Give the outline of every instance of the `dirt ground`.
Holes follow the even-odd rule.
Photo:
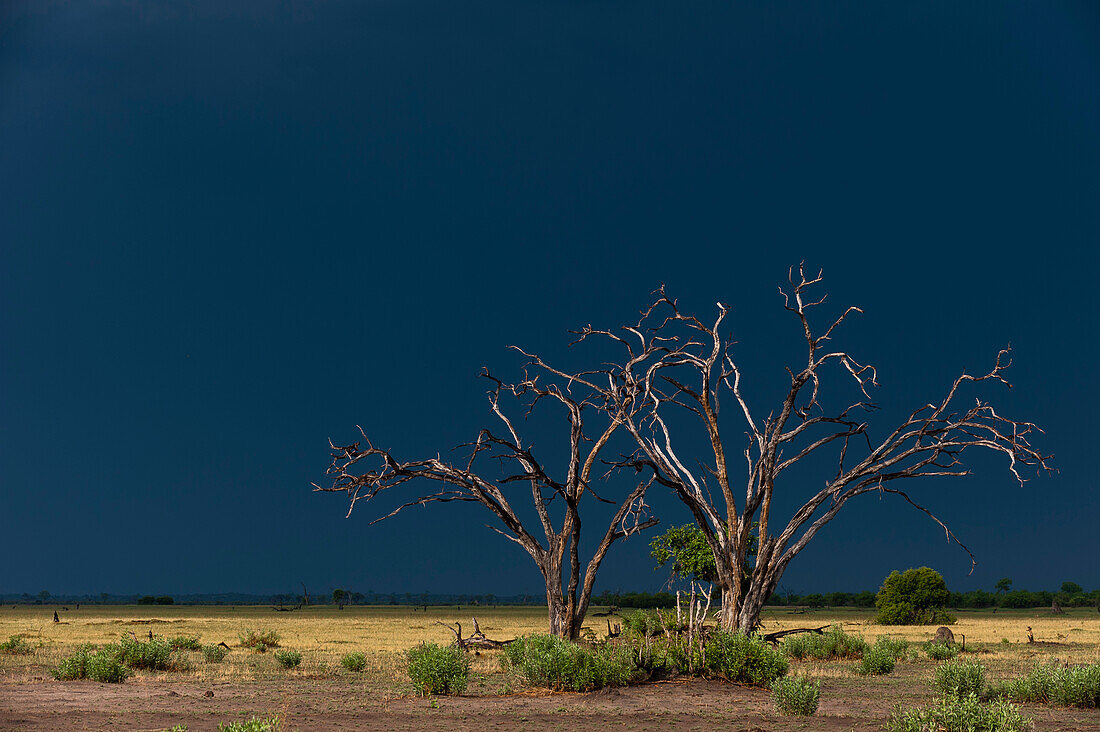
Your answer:
[[[810,719],[777,716],[772,710],[768,692],[717,681],[691,680],[663,682],[585,694],[557,693],[525,693],[505,696],[390,697],[364,686],[328,680],[295,680],[242,683],[185,683],[178,681],[146,681],[139,683],[54,682],[51,678],[0,687],[0,730],[164,730],[183,723],[191,730],[215,730],[220,723],[279,713],[287,730],[587,730],[727,730],[734,732],[813,730],[880,730],[895,702],[917,703],[929,700],[909,693],[903,678],[862,681],[862,689],[843,679],[825,682],[819,712]],[[1100,714],[1089,710],[1066,710],[1024,705],[1024,712],[1035,719],[1037,730],[1100,730]]]

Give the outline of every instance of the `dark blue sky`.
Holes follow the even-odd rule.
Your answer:
[[[824,268],[833,303],[866,309],[844,335],[843,345],[880,368],[880,431],[897,411],[936,398],[959,371],[988,369],[999,346],[1015,346],[1014,389],[987,392],[1002,412],[1039,423],[1061,473],[1017,487],[998,459],[976,459],[973,478],[923,485],[918,493],[952,525],[980,560],[976,572],[935,526],[898,500],[870,498],[852,506],[791,566],[782,586],[798,591],[873,589],[891,569],[931,564],[956,588],[985,587],[1007,575],[1019,586],[1100,585],[1096,545],[1097,266],[1100,262],[1100,6],[1093,2],[1027,3],[550,2],[34,2],[0,5],[0,524],[3,528],[0,592],[291,591],[299,583],[380,591],[538,592],[542,582],[527,556],[488,530],[476,506],[436,506],[369,528],[370,506],[346,520],[343,497],[309,492],[328,464],[327,437],[350,442],[359,423],[404,456],[432,454],[469,439],[488,421],[479,368],[513,375],[512,342],[564,359],[568,328],[631,320],[658,282],[708,318],[717,299],[730,303],[751,399],[765,412],[797,352],[799,334],[774,291],[792,263]],[[663,580],[646,557],[646,541],[632,540],[611,552],[597,589],[656,589]],[[667,525],[689,520],[683,507],[664,494],[651,496]],[[557,433],[534,425],[536,442],[550,444]]]

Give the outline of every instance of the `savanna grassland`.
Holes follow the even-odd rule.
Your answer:
[[[792,661],[790,672],[821,680],[821,704],[815,717],[784,717],[775,713],[768,690],[685,677],[584,694],[528,689],[502,670],[498,651],[484,651],[472,659],[470,685],[461,696],[424,698],[415,695],[404,671],[402,652],[423,641],[448,644],[454,636],[435,621],[462,622],[465,635],[475,614],[485,635],[499,640],[546,631],[545,609],[527,607],[348,607],[316,606],[293,612],[273,612],[269,607],[131,606],[84,606],[59,613],[62,622],[54,624],[52,606],[0,607],[0,641],[20,634],[33,653],[0,655],[0,729],[167,729],[182,723],[190,730],[216,729],[219,723],[278,714],[288,729],[444,729],[612,727],[616,729],[879,730],[895,704],[928,704],[934,695],[929,682],[938,663],[922,655],[899,663],[891,675],[860,677],[851,661]],[[966,656],[982,661],[990,682],[1023,675],[1037,663],[1055,658],[1071,664],[1100,663],[1100,612],[1080,607],[1056,616],[1045,610],[962,611],[952,629],[958,641],[965,635]],[[230,648],[221,662],[208,662],[201,651],[177,651],[186,668],[172,671],[139,670],[121,684],[55,680],[51,672],[81,645],[115,643],[123,636],[147,640],[150,632],[157,638],[198,637],[202,644],[226,643]],[[935,627],[871,625],[869,611],[843,609],[803,610],[779,608],[765,612],[765,631],[840,623],[846,632],[872,641],[881,634],[921,642],[931,639]],[[1100,730],[1100,711],[1024,704],[1020,708],[1043,730]],[[242,647],[240,637],[249,630],[277,632],[280,645],[262,654]],[[301,665],[286,669],[275,656],[281,648],[301,653]],[[348,671],[340,658],[355,651],[367,659],[363,671]],[[590,616],[588,626],[600,637],[606,633],[606,618]],[[1027,643],[1027,627],[1031,627],[1036,642]]]

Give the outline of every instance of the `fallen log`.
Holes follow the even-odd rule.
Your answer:
[[[512,643],[514,639],[501,641],[488,638],[481,631],[477,619],[473,616],[474,632],[464,639],[462,635],[462,625],[456,621],[452,626],[441,621],[437,621],[434,623],[445,627],[455,635],[455,646],[461,649],[498,649]]]
[[[763,640],[775,644],[781,639],[789,635],[804,633],[824,634],[824,630],[832,626],[830,625],[825,625],[818,628],[798,628],[779,631],[763,635]]]

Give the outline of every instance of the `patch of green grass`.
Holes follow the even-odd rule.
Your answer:
[[[221,663],[230,650],[223,645],[208,644],[201,647],[204,661],[208,663]]]

